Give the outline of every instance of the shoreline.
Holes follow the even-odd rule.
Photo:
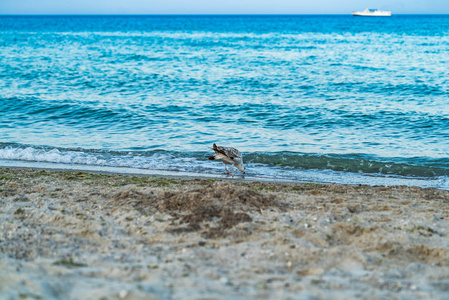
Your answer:
[[[27,161],[5,160],[0,160],[0,168],[27,169],[65,171],[75,171],[102,174],[134,176],[151,176],[173,178],[193,179],[197,178],[204,179],[231,180],[249,181],[247,182],[257,181],[271,183],[289,183],[293,184],[298,183],[332,184],[353,185],[386,186],[415,186],[423,188],[435,188],[445,190],[449,190],[449,180],[440,178],[406,178],[395,176],[368,174],[359,174],[347,172],[342,172],[340,180],[325,175],[320,173],[306,176],[301,179],[279,178],[254,176],[248,175],[243,178],[239,173],[233,178],[221,172],[216,174],[208,173],[201,173],[177,171],[157,170],[131,168],[127,167],[117,167],[58,163]],[[345,175],[347,179],[342,179]],[[354,178],[348,178],[354,175]]]
[[[17,163],[14,161],[8,165],[0,164],[0,168],[11,169],[19,169],[44,170],[60,172],[84,172],[96,174],[111,175],[133,176],[142,177],[146,176],[153,177],[159,177],[185,179],[204,179],[227,180],[231,181],[235,180],[251,182],[256,181],[276,183],[307,183],[308,181],[293,180],[268,178],[248,176],[242,177],[242,175],[238,174],[233,178],[225,174],[210,174],[175,171],[140,169],[121,167],[112,167],[83,165],[59,164],[52,163],[30,162],[25,162],[21,161]],[[330,184],[330,182],[317,182],[315,183]]]
[[[2,299],[178,299],[248,299],[252,298],[269,299],[309,298],[322,299],[422,298],[445,299],[449,288],[449,191],[406,186],[382,186],[244,181],[207,178],[180,178],[12,168],[0,168],[0,295]]]

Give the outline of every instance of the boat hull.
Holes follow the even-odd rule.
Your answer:
[[[390,17],[391,15],[391,11],[387,11],[373,10],[366,9],[365,11],[353,12],[352,13],[353,16],[372,17]]]
[[[353,13],[352,12],[353,16],[370,17],[390,17],[391,15],[391,13],[387,14],[371,14],[357,13]]]

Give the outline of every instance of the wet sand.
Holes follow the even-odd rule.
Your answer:
[[[449,191],[402,186],[394,187],[277,183],[230,180],[111,175],[71,171],[0,169],[0,299],[354,299],[446,299],[449,292]]]

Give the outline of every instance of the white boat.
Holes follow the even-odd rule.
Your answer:
[[[363,11],[359,12],[352,12],[352,15],[355,16],[372,16],[387,17],[391,16],[391,11],[382,11],[378,9],[368,9],[368,8]]]

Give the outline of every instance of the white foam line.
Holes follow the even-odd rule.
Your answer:
[[[243,177],[237,174],[233,179],[227,175],[219,174],[173,171],[143,169],[124,167],[116,167],[57,163],[39,162],[0,160],[0,167],[13,168],[25,168],[45,170],[66,171],[77,171],[104,174],[113,174],[137,176],[151,176],[162,177],[185,178],[192,179],[196,178],[226,180],[230,180],[254,182],[293,183],[340,184],[357,185],[361,184],[366,185],[395,186],[402,185],[423,187],[421,188],[434,187],[441,189],[449,190],[449,184],[448,180],[437,179],[433,180],[408,179],[384,177],[366,176],[359,175],[355,177],[345,174],[345,178],[340,181],[333,177],[326,176],[325,174],[313,174],[309,171],[303,171],[305,176],[300,179],[273,178],[267,177],[247,176]]]
[[[227,175],[204,173],[156,170],[142,169],[123,167],[96,166],[92,165],[65,164],[57,163],[40,162],[0,160],[0,167],[13,168],[26,168],[44,170],[67,171],[75,171],[108,174],[118,174],[123,175],[144,176],[170,177],[183,178],[199,178],[212,179],[235,180],[271,182],[281,182],[298,183],[304,181],[282,179],[278,179],[248,176],[244,177],[237,175],[233,178]]]

